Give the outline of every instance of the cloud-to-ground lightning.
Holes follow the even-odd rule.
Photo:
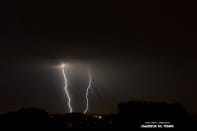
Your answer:
[[[88,71],[88,75],[89,81],[88,86],[86,90],[86,109],[84,110],[84,114],[88,111],[89,105],[89,101],[88,97],[90,86],[91,88],[92,81],[92,77],[90,71]]]
[[[64,77],[65,85],[64,89],[68,99],[68,102],[69,112],[72,113],[72,108],[70,102],[71,104],[71,100],[67,87],[68,89],[68,80],[64,70],[65,66],[65,64],[62,64],[61,66],[63,77]]]
[[[69,113],[72,113],[73,110],[71,104],[71,99],[70,95],[68,91],[68,81],[67,76],[65,70],[66,69],[68,69],[68,65],[64,64],[62,64],[61,67],[62,72],[64,79],[65,85],[64,89],[68,100],[68,103],[67,104],[69,109]],[[86,89],[85,100],[86,98],[86,105],[85,109],[83,113],[86,114],[89,108],[89,101],[88,94],[89,96],[89,91],[92,85],[92,76],[90,70],[88,70],[88,85]]]

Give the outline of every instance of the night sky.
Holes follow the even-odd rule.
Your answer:
[[[63,113],[68,112],[67,105],[67,100],[64,90],[64,81],[61,70],[58,66],[63,62],[70,63],[72,66],[68,74],[70,85],[70,90],[73,100],[72,104],[75,112],[84,110],[84,98],[85,92],[88,82],[85,69],[88,66],[92,70],[93,81],[89,96],[90,102],[89,112],[96,113],[109,113],[117,111],[117,104],[122,101],[137,100],[175,102],[179,102],[185,106],[190,112],[197,112],[197,106],[196,102],[197,98],[197,63],[196,58],[197,54],[196,47],[196,8],[194,3],[182,3],[181,1],[173,2],[169,2],[157,0],[153,1],[105,1],[77,1],[69,2],[65,1],[35,0],[21,1],[7,1],[0,4],[0,112],[14,111],[23,107],[34,107],[41,108],[53,113]]]

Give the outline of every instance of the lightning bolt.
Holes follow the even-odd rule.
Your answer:
[[[88,96],[90,87],[91,87],[92,81],[92,77],[90,71],[88,71],[88,73],[89,81],[88,86],[86,90],[86,110],[85,108],[84,113],[85,115],[88,110],[89,104]]]
[[[65,64],[62,64],[61,68],[62,70],[63,78],[64,76],[65,85],[64,89],[68,99],[68,104],[67,102],[69,109],[69,113],[72,113],[72,108],[70,104],[71,103],[71,99],[68,92],[67,87],[68,89],[68,80],[64,70]]]

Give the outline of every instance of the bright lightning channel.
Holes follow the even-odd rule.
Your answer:
[[[88,110],[89,104],[88,96],[90,87],[91,87],[92,81],[92,77],[90,71],[88,71],[88,73],[89,81],[88,86],[86,90],[86,110],[85,108],[84,113],[85,115]]]
[[[64,70],[65,64],[62,64],[61,69],[62,69],[62,73],[64,78],[65,84],[65,88],[64,89],[68,99],[68,101],[69,113],[72,113],[72,108],[70,102],[71,104],[71,99],[68,92],[67,87],[68,89],[68,80]]]

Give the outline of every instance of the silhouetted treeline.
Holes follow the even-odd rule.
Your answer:
[[[37,129],[42,128],[48,127],[49,121],[50,121],[48,113],[43,110],[38,109],[34,108],[25,108],[15,112],[10,112],[6,114],[1,115],[0,118],[0,127],[5,129],[28,129],[26,130],[33,128]]]
[[[173,125],[173,128],[184,128],[195,127],[197,117],[189,115],[186,110],[181,104],[177,103],[173,104],[153,102],[132,101],[130,102],[123,102],[118,105],[119,113],[102,115],[102,116],[94,114],[89,114],[85,115],[81,113],[61,114],[50,114],[46,111],[34,108],[25,108],[15,112],[11,112],[4,114],[0,115],[0,130],[10,129],[13,130],[21,129],[22,130],[37,130],[41,129],[48,130],[66,130],[72,128],[92,128],[94,129],[99,128],[116,129],[130,128],[128,129],[143,128],[141,127],[147,128],[147,125],[156,125],[160,122],[168,122],[167,125]],[[152,122],[158,122],[153,124]],[[165,125],[166,123],[162,124]]]

